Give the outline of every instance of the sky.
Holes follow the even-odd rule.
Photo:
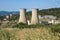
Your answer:
[[[26,8],[27,10],[31,10],[33,8],[37,8],[41,10],[42,9],[55,8],[56,8],[60,7],[60,0],[0,0],[0,11],[19,11],[20,8]]]

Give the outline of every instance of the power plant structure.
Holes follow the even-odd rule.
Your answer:
[[[20,12],[19,23],[22,23],[27,24],[26,13],[26,9],[22,8],[21,7]]]
[[[38,24],[38,9],[34,8],[32,8],[32,13],[31,24]]]
[[[38,24],[38,9],[34,8],[32,8],[32,15],[30,24],[32,25],[33,24]],[[19,23],[23,23],[27,24],[26,12],[26,9],[22,8],[21,7],[20,12]]]

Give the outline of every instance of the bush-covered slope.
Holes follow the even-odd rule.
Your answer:
[[[50,9],[44,9],[39,11],[39,14],[42,15],[53,15],[59,17],[60,17],[60,8],[52,8]]]

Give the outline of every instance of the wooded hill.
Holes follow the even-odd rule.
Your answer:
[[[42,16],[47,15],[53,15],[58,17],[56,18],[60,18],[60,8],[51,8],[49,9],[43,9],[38,11],[38,14]],[[31,11],[30,11],[28,12],[27,13],[28,17],[31,18]]]
[[[60,8],[52,8],[50,9],[44,9],[39,11],[39,14],[42,15],[53,15],[59,17],[60,17]]]
[[[45,9],[39,10],[38,14],[43,16],[44,15],[53,15],[58,17],[56,18],[60,18],[60,8],[51,8],[49,9]],[[31,15],[31,11],[30,11],[26,13],[28,14],[26,15]]]

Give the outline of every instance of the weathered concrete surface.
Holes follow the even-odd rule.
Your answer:
[[[38,9],[34,8],[33,7],[32,12],[31,24],[38,24]]]
[[[26,9],[22,8],[21,7],[20,12],[19,23],[25,23],[26,24],[27,23],[26,16]]]

